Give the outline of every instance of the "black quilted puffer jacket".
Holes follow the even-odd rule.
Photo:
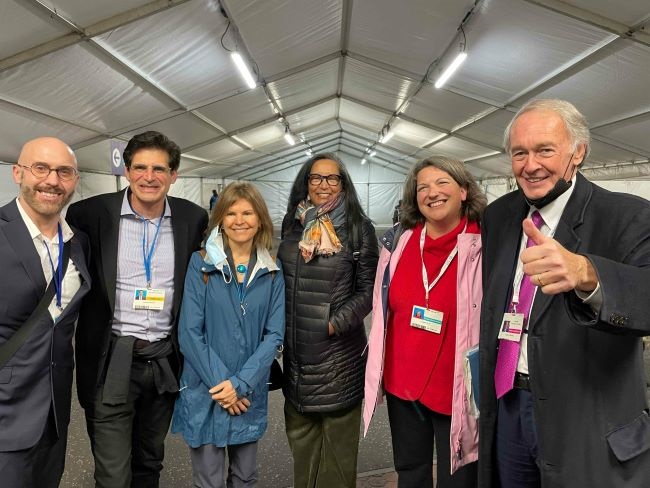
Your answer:
[[[307,264],[301,256],[298,246],[302,233],[302,226],[296,221],[292,227],[286,231],[278,251],[278,257],[282,263],[286,287],[286,323],[284,361],[284,395],[299,412],[332,412],[357,405],[363,397],[365,366],[366,357],[364,351],[367,342],[363,320],[372,309],[372,294],[378,256],[378,245],[373,225],[366,219],[360,225],[361,243],[356,245],[361,254],[355,267],[351,240],[345,225],[334,228],[344,247],[342,251],[330,257],[316,256]],[[332,323],[336,333],[332,336],[328,335],[328,322]]]

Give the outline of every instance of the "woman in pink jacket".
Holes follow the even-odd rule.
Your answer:
[[[398,474],[398,488],[432,488],[434,441],[437,455],[437,487],[469,488],[477,485],[477,419],[472,415],[463,373],[463,364],[466,351],[478,343],[481,293],[481,247],[479,221],[486,204],[486,198],[462,162],[444,157],[432,157],[414,165],[405,182],[400,225],[388,231],[384,238],[374,287],[372,328],[369,340],[369,355],[366,370],[364,419],[366,431],[377,404],[386,393],[395,467]]]

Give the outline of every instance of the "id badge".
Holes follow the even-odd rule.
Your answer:
[[[499,332],[498,339],[503,339],[516,342],[519,342],[523,331],[524,323],[524,314],[520,313],[504,313]]]
[[[419,306],[413,306],[410,324],[413,327],[421,329],[438,334],[440,333],[443,319],[443,313],[439,311]]]
[[[138,310],[162,310],[164,306],[165,296],[165,289],[160,289],[136,288],[134,294],[133,309]]]

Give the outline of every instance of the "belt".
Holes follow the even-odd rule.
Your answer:
[[[143,349],[154,343],[146,340],[136,338],[133,345],[134,350],[138,350]]]
[[[524,373],[516,372],[515,374],[513,388],[525,390],[529,391],[531,390],[530,385],[530,380],[529,375]]]

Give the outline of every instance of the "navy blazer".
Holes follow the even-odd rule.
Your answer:
[[[538,291],[531,311],[527,351],[535,418],[538,433],[541,480],[544,487],[647,488],[650,471],[650,420],[646,401],[641,336],[650,335],[650,303],[646,286],[650,283],[650,202],[634,196],[609,192],[591,183],[578,173],[575,187],[553,237],[569,251],[586,256],[596,269],[604,302],[597,315],[571,291],[557,295],[546,295]],[[519,191],[501,197],[487,208],[483,224],[483,299],[481,319],[480,356],[479,487],[484,488],[498,487],[494,447],[497,407],[493,380],[497,353],[499,324],[509,301],[524,219],[529,209]]]
[[[72,377],[74,365],[72,339],[82,297],[90,290],[90,277],[86,262],[88,244],[84,235],[76,231],[71,243],[70,258],[81,275],[81,286],[55,324],[48,312],[39,319],[26,342],[0,371],[0,451],[5,452],[26,449],[35,445],[42,436],[52,403],[58,435],[66,434],[70,416]],[[39,255],[34,246],[33,241],[14,200],[0,209],[0,267],[3,276],[0,282],[0,344],[5,343],[26,320],[37,306],[46,289],[46,283]]]
[[[112,330],[111,323],[114,314],[116,287],[120,213],[126,189],[119,192],[98,195],[75,203],[68,209],[66,220],[85,232],[89,237],[91,249],[90,271],[93,281],[93,289],[83,301],[75,340],[75,349],[77,365],[77,390],[80,403],[85,409],[92,404],[97,388],[102,385]],[[199,249],[207,225],[208,215],[204,209],[188,200],[167,196],[170,207],[174,245],[174,295],[172,305],[172,341],[177,352],[178,348],[176,328],[187,266],[192,253]],[[180,357],[171,367],[179,368]]]

